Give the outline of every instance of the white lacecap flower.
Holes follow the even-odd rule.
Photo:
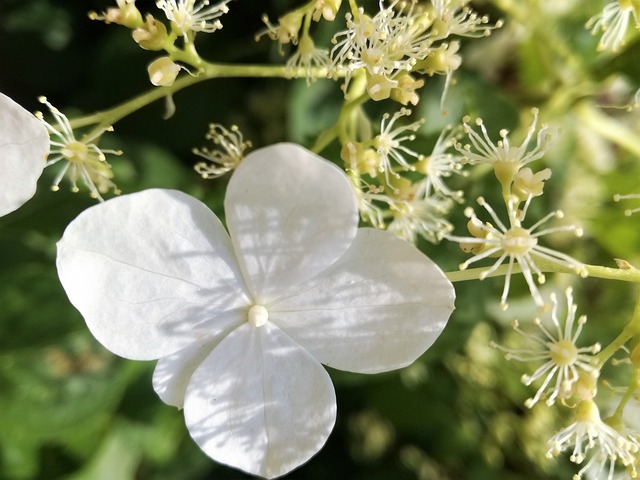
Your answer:
[[[34,115],[24,109],[10,98],[0,92],[0,216],[6,215],[16,210],[32,197],[36,191],[37,182],[46,164],[46,158],[49,151],[49,139],[46,128]]]
[[[239,128],[234,125],[229,129],[219,124],[209,124],[209,131],[204,138],[212,141],[214,145],[213,149],[207,148],[193,149],[193,153],[205,159],[207,161],[197,163],[194,168],[203,178],[209,179],[219,177],[236,168],[244,158],[244,151],[251,146],[251,141],[245,141]]]
[[[197,32],[212,33],[222,28],[222,24],[219,19],[224,14],[229,11],[227,4],[232,0],[223,0],[211,5],[209,0],[158,0],[156,3],[157,7],[163,10],[167,18],[172,24],[176,28],[181,32],[185,40],[188,40],[189,34]]]
[[[58,245],[57,270],[71,302],[81,311],[93,335],[111,351],[126,358],[144,360],[159,359],[153,378],[154,389],[165,402],[183,409],[189,433],[206,454],[222,463],[268,478],[281,476],[308,460],[322,447],[336,422],[336,398],[330,378],[321,364],[353,372],[377,373],[407,366],[423,353],[441,333],[453,308],[454,289],[439,268],[413,246],[382,230],[358,227],[356,202],[348,178],[334,165],[296,145],[281,144],[251,152],[236,169],[228,185],[224,205],[228,234],[220,221],[205,205],[188,195],[172,190],[150,190],[119,197],[85,210],[68,227]]]
[[[581,464],[588,458],[587,462],[573,478],[578,480],[589,470],[598,472],[598,479],[606,478],[609,480],[613,478],[614,470],[616,463],[632,468],[638,448],[622,434],[601,420],[599,410],[593,400],[585,400],[576,407],[575,419],[573,423],[553,436],[549,441],[548,457],[557,456],[565,450],[573,447],[570,460],[577,464]],[[608,462],[610,468],[605,468]]]
[[[614,52],[618,51],[624,44],[626,35],[630,24],[633,19],[634,28],[640,28],[640,22],[637,9],[640,8],[640,4],[631,0],[613,0],[606,5],[602,12],[589,19],[586,25],[594,35],[602,31],[602,36],[598,45],[598,50],[610,50]]]
[[[500,220],[494,210],[481,196],[477,201],[490,215],[495,225],[480,221],[473,210],[469,207],[465,212],[483,236],[464,237],[445,235],[445,238],[471,247],[477,254],[462,263],[459,268],[464,270],[471,264],[483,259],[494,256],[498,257],[494,264],[479,275],[481,280],[493,273],[508,258],[508,264],[503,292],[501,298],[501,307],[506,310],[511,278],[516,261],[528,285],[533,299],[538,307],[545,308],[545,303],[533,278],[534,273],[542,284],[546,279],[535,260],[540,259],[570,268],[581,275],[587,275],[584,265],[568,255],[543,246],[538,243],[540,237],[556,232],[571,231],[581,237],[582,230],[573,225],[569,225],[540,229],[550,219],[564,217],[561,211],[551,212],[528,228],[522,226],[532,198],[530,195],[522,210],[517,209],[514,202],[509,202],[508,206],[509,228]]]
[[[93,133],[78,140],[75,135],[67,117],[50,103],[45,97],[40,97],[39,101],[48,107],[56,122],[57,127],[45,121],[42,113],[36,112],[37,116],[46,127],[51,137],[51,147],[46,167],[63,161],[64,165],[55,178],[52,187],[54,191],[59,190],[59,184],[66,174],[71,182],[73,192],[80,191],[77,184],[80,179],[89,190],[92,197],[104,201],[102,194],[112,189],[116,195],[120,192],[112,181],[113,175],[110,164],[106,160],[105,154],[122,155],[121,151],[101,149],[94,143],[105,131],[113,130],[109,128],[94,131]]]
[[[572,289],[566,289],[567,311],[564,322],[559,321],[558,302],[555,294],[551,295],[552,308],[549,315],[552,325],[549,329],[541,318],[536,318],[534,322],[538,327],[543,336],[534,335],[521,330],[518,320],[513,322],[514,330],[533,343],[543,347],[532,349],[514,349],[492,344],[496,348],[504,352],[507,359],[525,362],[544,362],[530,375],[524,375],[522,380],[525,385],[529,385],[543,378],[542,383],[534,396],[526,400],[525,405],[531,408],[545,395],[547,405],[551,405],[559,398],[567,398],[571,395],[573,387],[580,379],[580,374],[587,374],[594,378],[598,378],[598,369],[592,364],[592,355],[600,351],[600,344],[595,344],[588,347],[578,347],[577,342],[587,318],[583,315],[576,319],[577,306],[573,302]],[[555,378],[555,385],[551,385]]]

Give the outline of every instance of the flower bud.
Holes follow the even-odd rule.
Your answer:
[[[371,75],[367,80],[367,91],[371,99],[375,101],[378,101],[386,99],[390,97],[392,89],[397,88],[399,82],[388,79],[383,75]]]
[[[391,90],[391,98],[403,105],[410,103],[415,106],[419,101],[419,97],[416,91],[424,85],[424,80],[415,80],[412,76],[407,73],[400,75],[397,79],[398,87]]]
[[[547,168],[534,174],[530,168],[524,168],[518,171],[513,182],[512,190],[513,194],[517,196],[519,200],[524,201],[530,196],[539,196],[543,194],[544,181],[548,180],[551,176],[551,170]]]
[[[158,21],[150,14],[146,16],[146,21],[142,27],[136,29],[131,33],[134,39],[144,50],[162,50],[165,43],[168,37],[167,30],[164,24]]]
[[[111,7],[101,14],[94,12],[89,12],[89,18],[93,20],[101,20],[108,24],[113,23],[119,24],[127,27],[133,29],[141,27],[144,23],[140,12],[135,5],[135,0],[117,0],[118,7]]]
[[[148,67],[148,71],[151,83],[156,86],[171,86],[174,82],[181,68],[181,67],[174,62],[170,57],[161,57],[153,61]]]

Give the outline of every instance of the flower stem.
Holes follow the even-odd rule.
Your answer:
[[[242,78],[252,77],[257,78],[307,78],[307,68],[289,68],[283,65],[274,66],[264,65],[235,65],[206,63],[198,75],[184,77],[176,81],[173,85],[165,87],[156,87],[115,107],[86,116],[75,119],[70,122],[73,129],[97,124],[97,129],[102,129],[112,126],[121,119],[158,100],[174,94],[182,89],[203,81],[216,78],[227,78],[231,77]],[[330,72],[325,68],[311,68],[311,75],[316,78],[328,78]],[[341,76],[335,73],[335,77]]]
[[[630,282],[635,283],[640,283],[640,270],[636,269],[626,269],[614,268],[592,265],[585,265],[584,268],[590,277]],[[479,279],[480,273],[486,270],[489,267],[479,267],[461,271],[447,272],[446,275],[450,281],[455,282],[473,280]],[[570,274],[579,275],[576,271],[568,267],[552,262],[536,259],[536,265],[544,272],[566,273]],[[489,277],[506,276],[508,266],[504,264],[489,275]],[[514,265],[512,273],[521,273],[520,265]],[[640,324],[640,318],[637,322]],[[640,325],[638,329],[640,334]]]

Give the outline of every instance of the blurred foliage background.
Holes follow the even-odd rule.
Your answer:
[[[55,245],[69,221],[94,202],[86,194],[49,191],[55,168],[45,170],[36,198],[0,221],[0,478],[10,480],[196,480],[249,478],[210,461],[189,438],[181,412],[162,403],[151,388],[153,364],[117,359],[95,341],[62,290],[55,271]],[[540,405],[529,411],[521,403],[534,392],[519,383],[528,366],[510,363],[488,345],[491,340],[516,345],[508,324],[517,317],[524,325],[536,315],[523,282],[515,278],[510,309],[502,313],[498,308],[501,279],[457,284],[457,309],[440,339],[417,363],[401,371],[372,377],[331,371],[338,397],[338,423],[324,450],[287,479],[455,479],[466,480],[569,479],[575,469],[563,460],[545,460],[545,441],[568,421],[570,411]],[[443,125],[458,122],[464,114],[481,115],[493,136],[503,127],[518,133],[530,123],[529,108],[539,106],[543,121],[561,128],[557,144],[543,161],[554,170],[543,198],[535,203],[536,219],[554,207],[566,210],[568,220],[583,225],[587,234],[579,242],[558,236],[553,245],[588,263],[612,266],[614,256],[638,263],[639,217],[624,218],[622,206],[611,201],[612,193],[640,192],[638,154],[616,145],[588,115],[593,109],[636,132],[636,143],[640,124],[639,113],[597,107],[625,103],[632,88],[640,87],[640,63],[637,35],[619,56],[596,54],[597,40],[584,29],[584,22],[604,6],[600,1],[521,0],[514,11],[510,1],[473,3],[478,10],[506,20],[506,27],[489,38],[463,41],[463,62],[446,102],[447,116],[439,114],[442,80],[428,78],[415,112],[427,120],[413,146],[428,152]],[[255,147],[285,140],[310,145],[318,134],[335,120],[342,99],[339,84],[325,79],[307,87],[304,80],[260,79],[224,79],[205,82],[175,94],[177,112],[164,121],[162,101],[125,118],[100,144],[126,152],[112,161],[118,187],[125,193],[152,187],[176,188],[197,196],[221,215],[225,180],[204,181],[194,173],[192,147],[203,145],[208,123],[237,124]],[[150,88],[145,66],[158,55],[139,49],[125,28],[90,21],[85,13],[112,5],[103,0],[3,0],[0,4],[0,90],[30,110],[41,109],[36,96],[44,95],[71,118],[113,106]],[[212,62],[281,63],[278,47],[265,38],[255,43],[254,34],[262,29],[261,13],[276,18],[301,2],[291,0],[233,1],[221,32],[197,38],[201,55]],[[582,344],[610,341],[629,318],[638,291],[635,285],[551,275],[544,291],[559,290],[573,283],[580,312],[590,317]],[[498,199],[500,192],[492,173],[479,168],[467,179],[458,179],[470,204],[479,195]],[[419,245],[446,270],[455,270],[464,257],[454,244]],[[333,25],[325,23],[315,33],[315,42],[328,47],[333,30],[343,26],[341,13]],[[398,106],[383,103],[368,105],[373,118]],[[452,218],[458,233],[465,232],[461,205]],[[338,147],[332,144],[323,155],[339,162]],[[154,10],[154,2],[138,0],[139,10]],[[539,17],[513,14],[529,8],[542,13]],[[622,366],[612,369],[612,383],[626,372]]]

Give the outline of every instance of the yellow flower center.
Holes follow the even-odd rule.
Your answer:
[[[65,145],[61,152],[64,157],[70,162],[75,163],[81,163],[86,161],[89,151],[87,145],[81,142],[76,140],[72,140]]]
[[[558,366],[562,367],[570,365],[576,362],[578,355],[578,349],[570,340],[564,339],[550,345],[549,349],[551,360]]]
[[[521,227],[513,227],[506,232],[505,233],[502,243],[502,247],[505,253],[509,255],[526,255],[531,249],[537,245],[537,239],[531,236],[527,230]]]

